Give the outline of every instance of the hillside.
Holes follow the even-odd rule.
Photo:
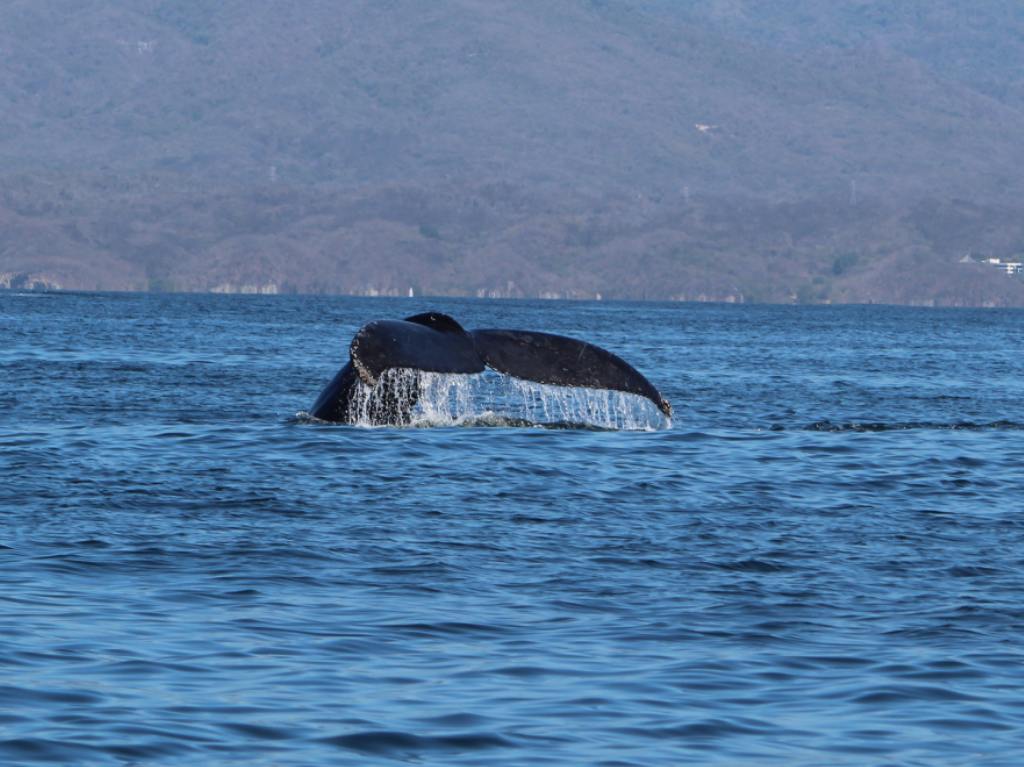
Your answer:
[[[307,1],[295,4],[262,0],[10,0],[0,38],[0,274],[85,289],[250,290],[483,294],[1024,305],[1024,282],[958,260],[966,251],[1006,257],[1024,251],[1021,210],[1024,113],[1019,12],[1002,0],[890,4],[804,0],[781,8],[739,0],[693,3],[567,0],[561,3],[477,0]]]

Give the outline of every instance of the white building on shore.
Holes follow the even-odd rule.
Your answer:
[[[989,258],[984,262],[997,267],[1005,271],[1007,275],[1016,276],[1020,276],[1022,273],[1022,267],[1024,267],[1024,263],[1017,261],[1004,261],[999,258]]]

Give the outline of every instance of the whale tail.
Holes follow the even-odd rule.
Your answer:
[[[639,395],[652,401],[667,417],[671,417],[671,405],[645,377],[621,358],[599,347],[573,338],[538,332],[496,329],[466,331],[452,317],[435,311],[399,320],[372,321],[357,332],[350,345],[350,360],[320,394],[311,411],[315,418],[352,424],[367,416],[371,423],[401,425],[409,423],[411,410],[419,396],[419,379],[403,380],[401,392],[393,391],[395,380],[384,375],[388,370],[401,369],[423,372],[471,374],[481,372],[487,367],[510,376],[543,384],[615,390]],[[357,394],[360,381],[371,389],[368,409],[359,403]]]

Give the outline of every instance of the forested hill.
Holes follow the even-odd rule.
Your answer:
[[[909,0],[898,4],[860,0],[747,1],[533,0],[8,0],[0,16],[0,284],[52,284],[83,289],[252,290],[632,297],[762,301],[869,301],[907,303],[1024,305],[1024,283],[987,265],[960,262],[964,254],[1011,258],[1024,247],[1024,10],[1005,0]]]

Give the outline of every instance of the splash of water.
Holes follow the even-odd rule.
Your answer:
[[[650,401],[640,396],[619,391],[540,384],[488,371],[473,375],[422,372],[408,369],[391,369],[382,374],[374,388],[359,382],[353,396],[351,408],[357,425],[368,426],[381,422],[380,415],[387,407],[410,413],[409,426],[449,426],[478,425],[573,427],[624,430],[655,430],[669,427],[670,423]]]

